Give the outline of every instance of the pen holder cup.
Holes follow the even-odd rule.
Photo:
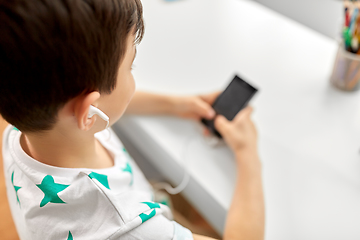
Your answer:
[[[330,80],[333,85],[340,89],[347,91],[354,91],[360,89],[360,55],[359,55],[346,51],[342,42],[340,42],[336,58],[334,64],[332,74]]]

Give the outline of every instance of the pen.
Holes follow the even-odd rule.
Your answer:
[[[354,33],[355,29],[355,21],[357,17],[359,9],[358,11],[358,7],[357,9],[356,7],[351,17],[351,19],[350,23],[349,28],[352,34]]]

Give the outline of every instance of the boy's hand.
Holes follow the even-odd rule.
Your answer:
[[[221,92],[216,92],[204,95],[192,96],[184,96],[174,97],[174,107],[173,111],[174,115],[180,117],[193,119],[199,121],[201,118],[212,119],[215,117],[215,112],[211,106],[220,93]]]
[[[228,121],[224,116],[220,115],[217,116],[214,123],[215,127],[223,137],[229,146],[234,152],[235,154],[239,154],[246,151],[256,152],[257,148],[257,133],[254,124],[251,119],[252,108],[249,106],[239,112],[232,121]]]

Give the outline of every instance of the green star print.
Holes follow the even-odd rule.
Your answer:
[[[17,201],[19,204],[20,205],[19,197],[18,196],[17,192],[20,188],[21,190],[21,187],[17,186],[14,185],[14,181],[13,180],[14,176],[14,172],[13,172],[11,177],[11,181],[13,186],[15,190],[16,198],[17,196]]]
[[[92,172],[88,175],[92,180],[93,178],[98,180],[102,185],[110,190],[109,184],[108,181],[108,176],[106,175],[100,174],[93,172]]]
[[[140,202],[147,205],[149,205],[147,206],[151,209],[157,208],[160,208],[160,205],[158,203],[148,202]]]
[[[45,195],[40,204],[40,207],[44,207],[46,204],[51,203],[65,203],[57,194],[67,188],[70,185],[59,184],[54,182],[54,178],[50,175],[46,175],[43,179],[41,183],[36,186],[41,189]]]
[[[154,210],[150,212],[152,213],[147,214],[143,213],[142,213],[138,216],[141,218],[142,222],[143,223],[156,215],[156,211],[155,208],[161,208],[159,204],[158,203],[148,202],[140,202],[147,205],[148,205],[149,208]]]
[[[132,169],[129,163],[127,161],[126,166],[126,167],[122,169],[124,172],[130,172],[128,173],[132,174]]]
[[[128,172],[131,174],[131,180],[130,185],[134,184],[133,183],[133,175],[131,166],[128,161],[126,164],[126,167],[121,169],[123,170],[121,171]]]
[[[151,213],[147,214],[142,213],[138,216],[141,218],[142,222],[143,223],[156,215],[156,211],[154,208],[153,211]]]

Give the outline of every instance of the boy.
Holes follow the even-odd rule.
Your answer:
[[[136,93],[131,68],[136,52],[135,44],[141,41],[143,33],[142,7],[139,0],[0,0],[0,114],[12,125],[5,130],[3,144],[4,169],[10,206],[20,239],[209,239],[193,234],[172,220],[171,211],[166,206],[153,202],[151,188],[136,165],[124,151],[121,143],[114,134],[103,130],[119,119],[124,112],[158,114],[168,113],[179,116],[198,118],[202,117],[213,118],[215,112],[209,107],[216,95],[200,97],[169,97],[143,93]],[[224,239],[263,239],[264,218],[263,199],[261,185],[261,165],[256,152],[256,131],[250,119],[251,109],[247,107],[231,122],[220,116],[216,118],[215,125],[234,152],[238,163],[238,173],[237,185],[225,228]]]

